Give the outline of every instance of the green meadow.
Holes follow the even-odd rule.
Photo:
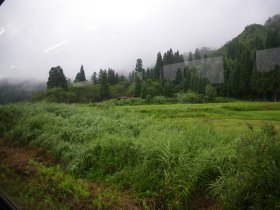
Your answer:
[[[198,104],[183,104],[161,105],[150,105],[128,106],[123,106],[117,107],[117,109],[142,113],[152,117],[160,122],[166,121],[187,124],[197,124],[201,123],[205,125],[214,127],[225,134],[232,132],[239,131],[243,134],[251,130],[247,128],[252,126],[253,129],[259,129],[264,122],[268,122],[274,125],[279,131],[280,111],[280,102],[232,102],[230,103],[220,103]]]
[[[96,104],[71,105],[44,103],[25,103],[0,106],[0,133],[8,142],[21,147],[33,147],[40,148],[55,158],[63,170],[76,178],[82,178],[89,181],[103,183],[121,192],[126,192],[135,199],[142,203],[142,207],[148,209],[196,209],[200,207],[196,200],[205,200],[219,209],[258,209],[264,206],[274,209],[279,208],[280,202],[279,178],[280,140],[279,136],[280,126],[280,102],[242,102],[195,104],[117,106],[110,102]]]

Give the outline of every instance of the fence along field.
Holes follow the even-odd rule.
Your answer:
[[[128,190],[136,199],[145,199],[151,206],[155,205],[155,209],[184,209],[193,206],[198,193],[203,198],[227,208],[256,208],[262,205],[266,205],[274,209],[279,201],[279,186],[274,183],[279,183],[279,165],[275,160],[279,159],[280,149],[279,140],[279,119],[272,118],[279,115],[279,103],[229,103],[212,106],[205,104],[195,106],[191,105],[163,105],[159,106],[163,115],[158,115],[155,106],[117,107],[104,108],[81,105],[70,105],[41,103],[33,104],[14,104],[0,107],[0,132],[13,143],[24,146],[30,145],[42,148],[52,154],[65,170],[77,177],[81,177],[94,181],[104,182],[121,190]],[[206,121],[229,117],[240,122],[236,124],[228,122],[229,129],[218,129],[217,125],[209,125]],[[235,127],[244,127],[243,131],[236,132]],[[253,112],[257,117],[256,121],[252,116],[247,112]],[[267,112],[271,112],[271,117],[267,117]],[[201,118],[201,122],[192,119]],[[266,124],[262,119],[271,122]],[[263,179],[271,181],[263,183]]]

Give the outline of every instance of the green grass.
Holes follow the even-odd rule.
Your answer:
[[[179,124],[203,124],[207,126],[215,127],[216,130],[226,135],[230,133],[235,133],[237,132],[241,135],[250,132],[249,126],[254,128],[252,129],[258,130],[266,121],[274,125],[276,129],[280,131],[280,102],[233,102],[231,103],[221,103],[199,104],[185,104],[163,105],[152,105],[130,106],[124,106],[116,107],[116,109],[124,110],[128,112],[138,112],[152,117],[156,120],[162,122],[175,122]]]
[[[185,104],[163,105],[151,105],[129,106],[122,106],[118,107],[118,109],[138,112],[147,114],[159,118],[183,118],[200,117],[204,118],[225,119],[229,118],[232,119],[246,119],[271,120],[280,121],[280,102],[273,103],[267,102],[234,102],[232,103],[226,103],[194,104]]]
[[[19,173],[12,168],[7,164],[0,161],[0,167],[1,171],[0,176],[0,184],[1,190],[4,190],[5,194],[9,196],[16,204],[21,209],[72,209],[75,203],[76,207],[81,199],[87,198],[89,193],[87,183],[80,180],[76,180],[69,175],[65,175],[58,167],[46,167],[41,164],[31,160],[28,168],[21,172],[26,175],[20,177]],[[33,176],[28,175],[35,169],[38,170],[37,174]]]
[[[0,131],[5,137],[15,144],[24,145],[31,145],[42,148],[53,155],[61,164],[64,170],[76,177],[81,177],[110,184],[120,190],[128,191],[137,198],[156,203],[156,209],[184,209],[186,204],[191,202],[195,195],[201,192],[214,200],[221,200],[229,203],[227,199],[222,199],[225,193],[213,193],[213,186],[217,189],[224,186],[216,184],[219,179],[231,169],[227,166],[236,152],[236,146],[240,139],[250,138],[254,133],[259,132],[261,127],[268,121],[279,131],[280,126],[280,103],[248,102],[232,102],[234,103],[204,104],[150,105],[128,106],[105,105],[93,107],[89,105],[63,105],[42,103],[34,104],[17,104],[0,107]],[[6,123],[8,118],[11,123]]]

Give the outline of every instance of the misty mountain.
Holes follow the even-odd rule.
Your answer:
[[[259,50],[276,47],[279,47],[280,43],[280,16],[279,14],[270,18],[266,21],[264,25],[258,24],[252,24],[245,27],[244,31],[239,34],[239,35],[228,42],[222,47],[216,51],[216,54],[221,55],[223,55],[229,57],[234,57],[232,53],[235,49],[235,54],[237,54],[239,49],[244,48],[244,49],[253,50]],[[272,40],[270,40],[272,35]],[[272,41],[273,43],[270,42]]]
[[[46,89],[46,85],[45,82],[34,81],[28,80],[23,81],[12,79],[5,78],[0,80],[0,104],[5,104],[15,102],[30,100],[34,92],[38,91],[42,91]]]
[[[249,99],[254,98],[261,98],[266,99],[274,97],[276,100],[278,90],[277,86],[279,78],[278,70],[266,73],[258,72],[256,68],[256,51],[260,50],[280,47],[280,15],[275,15],[267,20],[264,25],[254,24],[245,27],[245,28],[241,33],[212,54],[215,56],[224,56],[224,76],[225,82],[222,88],[223,95],[232,97]]]

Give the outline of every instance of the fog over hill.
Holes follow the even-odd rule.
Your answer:
[[[30,80],[20,80],[16,79],[2,78],[4,79],[0,79],[0,104],[6,104],[6,103],[22,101],[31,99],[32,95],[35,91],[41,91],[46,89],[46,84],[45,82]]]
[[[53,0],[45,1],[31,0],[19,1],[7,0],[0,6],[0,48],[1,52],[0,63],[0,77],[27,78],[47,79],[50,68],[59,65],[63,68],[66,76],[73,80],[82,63],[84,65],[87,78],[91,76],[94,71],[98,72],[100,68],[111,68],[120,73],[129,72],[134,69],[137,58],[142,58],[144,68],[154,66],[156,59],[156,55],[159,51],[163,52],[171,48],[182,53],[206,46],[217,49],[241,32],[246,25],[254,23],[264,24],[266,18],[279,12],[280,0],[250,0],[246,1],[240,0],[214,0],[210,1],[198,0],[187,1],[183,0],[170,1],[166,0],[118,0],[93,1]]]

